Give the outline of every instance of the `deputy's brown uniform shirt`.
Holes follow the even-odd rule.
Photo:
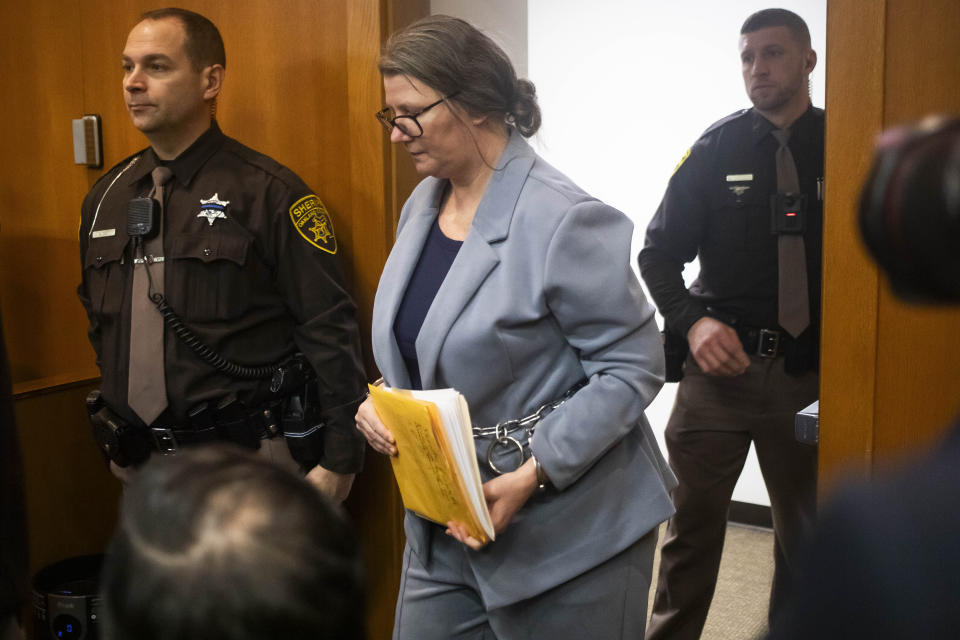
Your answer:
[[[166,187],[164,225],[165,293],[168,303],[202,341],[230,361],[255,366],[276,363],[297,350],[303,352],[316,371],[326,425],[321,466],[337,472],[357,472],[362,464],[364,443],[355,430],[353,417],[365,386],[354,305],[344,286],[338,262],[338,246],[331,218],[318,197],[288,168],[228,137],[215,124],[177,158],[167,164],[174,176]],[[127,205],[132,198],[148,195],[152,185],[151,172],[160,163],[150,148],[119,163],[102,177],[83,201],[80,235],[83,276],[78,292],[90,320],[89,334],[102,375],[102,394],[108,405],[130,422],[140,424],[127,402],[133,244],[126,232]],[[231,392],[250,404],[263,389],[264,381],[234,379],[203,362],[167,328],[165,332],[165,365],[169,407],[157,421],[183,425],[187,411],[204,401],[218,401]]]

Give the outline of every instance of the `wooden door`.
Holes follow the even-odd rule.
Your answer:
[[[862,248],[854,221],[861,185],[871,162],[874,138],[881,130],[935,113],[960,114],[960,6],[955,0],[929,0],[919,3],[908,0],[828,0],[826,109],[827,123],[820,463],[824,488],[848,474],[866,475],[903,455],[931,444],[960,409],[960,309],[904,305],[893,297],[887,283]]]

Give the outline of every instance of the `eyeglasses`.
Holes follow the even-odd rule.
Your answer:
[[[457,91],[439,99],[435,102],[428,105],[415,114],[403,115],[397,115],[393,108],[387,107],[377,112],[376,117],[390,134],[394,128],[398,128],[404,134],[413,138],[419,137],[423,135],[423,129],[417,118],[421,116],[428,111],[448,99],[456,96],[460,92]]]

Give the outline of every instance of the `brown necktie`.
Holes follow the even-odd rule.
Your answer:
[[[160,166],[152,171],[153,188],[150,194],[160,204],[159,232],[146,243],[141,254],[135,256],[131,306],[130,347],[128,387],[128,406],[148,425],[152,424],[168,404],[166,390],[164,364],[164,325],[162,315],[150,299],[149,294],[163,293],[164,275],[163,249],[164,185],[172,176],[170,168]]]
[[[794,337],[798,336],[810,325],[809,301],[807,269],[803,235],[779,234],[778,239],[778,323]],[[779,193],[800,193],[797,169],[791,152],[787,144],[790,134],[789,130],[778,129],[771,132],[780,144],[775,156],[777,173],[777,187]]]

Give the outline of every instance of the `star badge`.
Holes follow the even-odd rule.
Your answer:
[[[201,209],[197,217],[201,217],[206,218],[210,226],[213,226],[215,220],[219,218],[226,219],[225,210],[230,201],[220,201],[217,192],[213,196],[208,199],[200,199]]]
[[[314,236],[314,242],[319,243],[324,243],[332,234],[328,228],[326,217],[318,217],[314,219],[313,224],[310,229]]]

